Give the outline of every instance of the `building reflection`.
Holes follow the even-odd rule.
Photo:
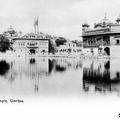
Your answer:
[[[54,72],[58,72],[61,73],[71,69],[76,70],[80,68],[82,69],[82,60],[71,59],[67,58],[60,58],[58,59],[53,59],[49,60],[50,63],[50,67],[52,67],[52,71]]]
[[[78,91],[83,93],[87,92],[87,93],[92,91],[96,93],[115,93],[120,94],[120,67],[119,59],[93,59],[89,60],[83,59],[76,60],[78,59],[58,58],[53,58],[55,59],[44,57],[32,57],[20,58],[20,57],[12,60],[6,59],[2,59],[1,57],[0,64],[0,84],[2,88],[6,90],[7,89],[11,90],[13,88],[14,91],[21,91],[25,92],[26,91],[37,93],[37,94],[42,91],[50,91],[48,90],[54,91],[58,89],[59,90],[63,90],[64,92],[64,88],[67,92],[67,89],[71,90],[72,89],[73,91],[77,89]],[[62,86],[66,85],[66,88]],[[70,88],[67,88],[67,86],[70,86]]]
[[[100,62],[96,61],[92,61],[89,66],[90,67],[84,67],[83,70],[83,90],[87,92],[89,91],[93,91],[98,92],[96,91],[103,92],[115,92],[120,93],[120,78],[119,74],[120,72],[119,73],[118,71],[120,71],[120,68],[119,69],[117,72],[116,70],[115,66],[117,66],[117,62],[116,64],[113,64],[113,61],[115,60],[105,60],[107,61],[102,61]]]
[[[39,91],[39,89],[40,81],[46,79],[44,78],[48,78],[52,74],[60,73],[63,73],[70,69],[77,69],[82,68],[82,64],[81,61],[76,60],[72,59],[73,60],[67,59],[51,59],[43,57],[44,58],[40,57],[33,58],[31,57],[27,57],[25,58],[17,58],[13,60],[9,61],[10,60],[1,60],[0,63],[0,77],[4,77],[4,79],[9,80],[7,81],[11,84],[13,84],[17,82],[24,84],[31,84],[31,87],[32,85],[34,90],[37,94]]]

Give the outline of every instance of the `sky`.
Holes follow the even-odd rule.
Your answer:
[[[120,14],[120,0],[1,0],[0,3],[1,7],[0,8],[0,32],[2,32],[8,29],[11,24],[16,31],[21,31],[24,33],[30,32],[34,32],[33,24],[35,16],[39,18],[39,31],[45,33],[49,33],[47,34],[62,36],[71,39],[82,39],[80,38],[82,31],[82,24],[86,22],[92,26],[94,23],[98,22],[104,18],[106,12],[108,17],[111,21],[115,21]]]

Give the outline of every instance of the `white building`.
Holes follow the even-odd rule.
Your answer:
[[[110,54],[110,57],[120,57],[119,55],[120,47],[120,17],[118,18],[117,19],[115,23],[111,22],[105,15],[105,18],[99,22],[94,24],[94,28],[90,28],[90,26],[86,23],[81,26],[83,27],[82,32],[83,42],[84,54],[98,55],[100,54],[104,55],[108,55],[109,56]]]
[[[43,56],[48,55],[49,51],[49,39],[32,38],[15,38],[11,41],[13,41],[13,47],[12,45],[14,53],[14,54],[18,56],[18,55],[21,56],[26,56],[24,55],[29,56],[33,55],[38,56]]]
[[[79,45],[75,42],[71,41],[67,41],[66,44],[62,45],[61,44],[58,48],[57,46],[57,53],[56,54],[63,56],[76,55],[78,55],[82,53],[82,45]]]

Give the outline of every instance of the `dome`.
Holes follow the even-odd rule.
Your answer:
[[[110,27],[113,23],[108,19],[107,18],[105,15],[104,19],[102,19],[99,23],[95,24],[94,28],[95,26],[95,28],[100,27],[108,27],[109,26]]]

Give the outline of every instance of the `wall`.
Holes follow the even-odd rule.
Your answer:
[[[111,36],[110,39],[110,45],[117,45],[117,40],[119,40],[119,46],[120,44],[120,36]]]
[[[114,32],[119,32],[120,34],[120,25],[113,25],[115,26],[111,26],[111,31]]]
[[[113,45],[111,46],[110,47],[110,57],[113,58],[120,58],[120,46],[118,45]]]
[[[110,39],[110,57],[113,58],[120,58],[120,45],[119,43],[118,45],[117,42],[118,39],[120,44],[120,42],[120,37],[115,36],[111,36]]]

